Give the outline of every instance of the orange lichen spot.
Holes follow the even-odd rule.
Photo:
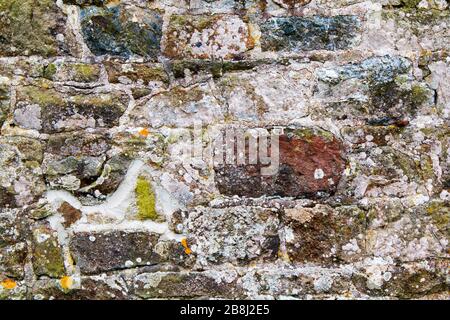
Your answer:
[[[71,289],[71,288],[73,284],[73,279],[69,276],[65,276],[60,279],[60,284],[63,289],[67,290]]]
[[[142,128],[144,129],[139,130],[139,134],[144,137],[147,137],[149,134],[149,130],[146,128]]]
[[[14,289],[17,285],[15,281],[11,279],[6,279],[0,283],[4,289],[6,289],[10,290]]]
[[[181,241],[182,246],[185,248],[185,253],[189,255],[190,253],[191,255],[192,251],[189,247],[187,243],[187,239],[185,238],[184,237]]]

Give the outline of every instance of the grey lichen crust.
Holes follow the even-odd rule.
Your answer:
[[[389,299],[449,299],[450,147],[450,8],[447,0],[263,0],[166,0],[162,1],[120,0],[0,0],[0,299]],[[230,128],[279,130],[279,169],[274,175],[262,175],[263,162],[212,165],[203,158],[187,163],[179,151],[191,146],[188,137],[199,136],[199,145],[207,145],[209,129],[223,131]],[[198,133],[195,127],[200,121],[204,126]]]

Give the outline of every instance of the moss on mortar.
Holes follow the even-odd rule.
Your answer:
[[[140,177],[137,179],[135,191],[136,195],[136,201],[138,209],[138,215],[140,219],[145,220],[149,219],[152,220],[156,220],[158,217],[155,207],[155,195],[151,184],[145,177]]]

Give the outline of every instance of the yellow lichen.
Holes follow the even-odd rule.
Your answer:
[[[181,241],[182,246],[185,248],[185,253],[189,255],[190,253],[191,255],[192,251],[189,247],[187,241],[186,237],[185,239],[184,237]]]
[[[0,283],[3,288],[6,289],[10,290],[14,289],[17,285],[15,281],[11,279],[6,279],[4,280]]]
[[[73,281],[72,277],[68,276],[65,276],[60,279],[60,284],[63,289],[67,290],[71,289],[73,285]]]
[[[158,217],[155,207],[155,195],[152,187],[149,181],[142,177],[138,177],[135,190],[136,196],[136,201],[138,209],[138,214],[139,218],[144,220],[147,219],[156,220]]]

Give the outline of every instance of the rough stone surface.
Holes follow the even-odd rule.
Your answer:
[[[449,299],[450,155],[450,6],[446,0],[192,0],[188,1],[170,0],[0,0],[0,299],[128,299]],[[279,136],[279,166],[268,173],[277,145],[269,136]],[[255,138],[255,134],[269,134],[267,145]],[[251,148],[259,147],[260,155],[250,162]],[[246,138],[238,143],[237,132]]]
[[[221,193],[230,196],[234,195],[252,197],[258,197],[263,195],[289,197],[320,197],[334,193],[345,168],[345,163],[342,144],[329,132],[309,128],[307,129],[288,130],[279,138],[280,167],[277,174],[268,176],[261,175],[262,164],[238,166],[228,165],[216,167],[216,183]]]
[[[81,18],[82,33],[86,43],[93,54],[98,55],[103,55],[107,54],[128,57],[132,55],[138,55],[146,58],[155,59],[159,52],[162,33],[162,19],[159,13],[155,11],[141,11],[138,9],[130,10],[120,5],[106,8],[92,7],[82,9]]]
[[[0,56],[14,56],[31,55],[54,56],[61,52],[64,43],[58,39],[56,35],[64,33],[64,27],[66,19],[61,9],[57,7],[55,1],[49,0],[36,1],[30,0],[23,1],[9,0],[5,0],[0,3],[0,28],[2,31],[0,38]]]
[[[101,272],[153,264],[157,262],[157,256],[152,250],[157,240],[157,235],[135,232],[131,233],[115,231],[106,233],[76,233],[71,241],[70,247],[76,263],[83,274],[93,274]]]
[[[288,17],[277,17],[271,18],[261,24],[261,46],[263,50],[271,50],[275,51],[282,50],[300,51],[317,50],[338,50],[345,49],[352,45],[355,39],[360,23],[356,16],[343,16],[325,17],[315,16],[310,18]]]

